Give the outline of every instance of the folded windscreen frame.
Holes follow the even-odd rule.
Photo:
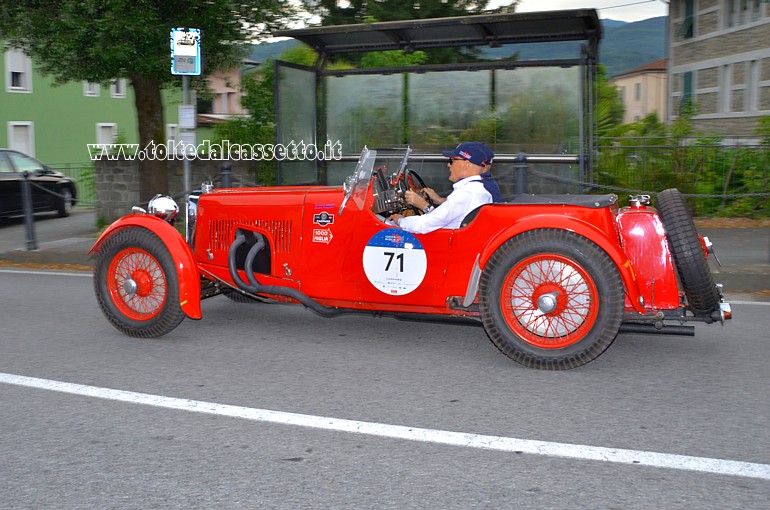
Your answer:
[[[483,15],[304,28],[278,32],[273,35],[293,38],[313,48],[320,55],[313,69],[278,62],[276,70],[276,111],[278,143],[314,143],[319,149],[328,144],[339,144],[342,159],[278,163],[279,184],[318,183],[336,185],[352,172],[362,148],[410,146],[427,154],[422,167],[427,179],[448,187],[445,164],[439,153],[463,140],[485,141],[495,152],[496,175],[511,174],[517,157],[526,154],[534,177],[530,182],[535,193],[576,192],[584,190],[581,183],[592,183],[594,80],[602,29],[595,9],[556,11]],[[414,65],[369,68],[335,69],[327,65],[338,57],[382,51],[401,51],[407,54],[440,48],[459,48],[470,57],[465,63]]]

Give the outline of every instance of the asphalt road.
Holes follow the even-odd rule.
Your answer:
[[[72,508],[85,509],[130,508],[632,508],[765,509],[770,498],[770,383],[767,303],[734,303],[735,319],[724,326],[696,324],[696,337],[621,335],[601,358],[569,373],[533,371],[516,365],[497,351],[480,328],[356,316],[323,319],[297,306],[233,303],[221,296],[203,302],[204,320],[188,320],[162,340],[136,340],[124,336],[110,326],[96,305],[90,275],[0,269],[1,318],[0,383],[0,509]],[[204,411],[206,401],[244,410],[273,410],[321,418],[319,423],[342,419],[394,426],[543,441],[549,444],[599,447],[754,464],[766,477],[703,473],[686,465],[670,468],[561,457],[545,446],[541,453],[520,453],[302,426]],[[124,402],[76,393],[92,386],[154,395],[148,403]],[[75,384],[70,392],[33,388],[16,380],[21,376]],[[184,409],[158,407],[161,397],[173,397]]]

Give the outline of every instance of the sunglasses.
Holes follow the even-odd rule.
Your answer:
[[[461,161],[465,161],[464,159],[458,158],[450,158],[448,162],[449,165],[451,166],[454,162]]]

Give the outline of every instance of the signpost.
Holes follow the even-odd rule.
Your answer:
[[[182,75],[183,103],[179,110],[179,126],[181,138],[186,144],[191,144],[184,147],[195,147],[195,106],[190,104],[189,76],[199,76],[201,72],[201,62],[200,45],[201,33],[199,29],[176,28],[171,30],[170,38],[171,48],[171,74]],[[191,189],[190,163],[188,157],[183,157],[184,189],[186,195]]]

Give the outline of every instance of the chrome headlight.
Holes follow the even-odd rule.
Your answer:
[[[148,206],[148,213],[162,219],[170,223],[174,221],[179,212],[179,207],[175,201],[171,197],[158,194],[149,201]]]

